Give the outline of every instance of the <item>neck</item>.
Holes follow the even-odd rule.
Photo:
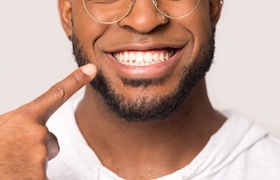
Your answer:
[[[125,178],[132,179],[136,179],[135,176],[147,179],[154,178],[171,173],[189,164],[192,160],[202,149],[206,144],[211,136],[219,129],[224,122],[225,118],[216,112],[212,107],[209,101],[206,90],[205,80],[203,79],[195,88],[187,100],[180,106],[178,110],[169,117],[163,120],[156,120],[144,122],[127,122],[120,118],[114,113],[109,110],[102,97],[90,87],[86,88],[85,96],[77,108],[76,115],[78,125],[81,131],[89,145],[95,152],[100,159],[103,165]]]

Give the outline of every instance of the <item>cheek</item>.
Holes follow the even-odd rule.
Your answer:
[[[99,42],[99,40],[106,31],[109,25],[105,25],[98,23],[92,19],[91,18],[82,7],[78,9],[73,9],[73,14],[76,14],[73,18],[73,32],[72,32],[79,40],[80,44],[85,52],[87,56],[89,61],[92,63],[97,64],[98,54],[98,46],[97,42]]]
[[[98,46],[99,39],[100,39],[105,32],[107,28],[106,25],[97,24],[94,20],[85,18],[88,20],[77,20],[74,22],[74,26],[73,33],[75,33],[76,37],[78,37],[81,45],[82,45],[85,52],[86,53],[88,58],[91,63],[98,64],[98,49],[100,49]]]
[[[191,38],[193,48],[192,51],[192,56],[194,56],[194,57],[201,51],[202,45],[207,43],[209,41],[209,37],[212,37],[213,33],[214,33],[213,30],[209,15],[205,10],[205,8],[203,13],[201,13],[200,11],[196,11],[193,15],[193,16],[188,17],[183,23],[181,23],[184,28],[190,33],[192,37]]]
[[[183,24],[181,25],[184,26],[193,36],[195,41],[203,41],[203,40],[208,38],[212,33],[213,31],[211,21],[210,19],[209,4],[208,0],[204,1],[205,0],[201,0],[199,5],[197,9],[189,16],[181,20]]]

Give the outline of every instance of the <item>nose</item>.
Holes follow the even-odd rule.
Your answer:
[[[118,21],[119,26],[123,27],[124,28],[128,28],[133,29],[133,30],[143,34],[148,33],[155,29],[156,27],[161,26],[167,23],[167,18],[158,12],[153,3],[151,0],[133,0],[135,1],[133,6],[129,14],[123,19],[119,22]]]

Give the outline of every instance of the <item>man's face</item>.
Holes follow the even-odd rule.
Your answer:
[[[90,62],[96,65],[98,70],[98,74],[91,84],[104,98],[111,110],[115,111],[120,117],[130,121],[159,119],[163,119],[175,111],[178,106],[184,102],[197,82],[203,78],[210,66],[213,57],[214,47],[214,35],[213,24],[210,20],[209,7],[209,1],[202,0],[194,13],[188,17],[181,19],[171,20],[166,24],[162,24],[161,16],[149,0],[144,2],[137,0],[130,14],[124,19],[118,23],[110,25],[99,24],[89,17],[82,5],[82,0],[72,1],[72,31],[71,33],[75,57],[79,65]],[[167,58],[162,62],[151,63],[148,56],[163,56]],[[138,60],[135,66],[135,56],[141,56],[143,60]],[[128,58],[119,58],[122,56],[128,54]]]

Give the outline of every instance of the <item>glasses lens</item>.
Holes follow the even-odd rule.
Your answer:
[[[130,0],[84,0],[84,4],[87,11],[91,17],[99,22],[104,23],[110,23],[117,22],[128,14],[130,10]]]
[[[159,11],[168,17],[173,18],[178,18],[185,17],[192,13],[197,7],[199,3],[200,0],[156,0],[157,7]]]

